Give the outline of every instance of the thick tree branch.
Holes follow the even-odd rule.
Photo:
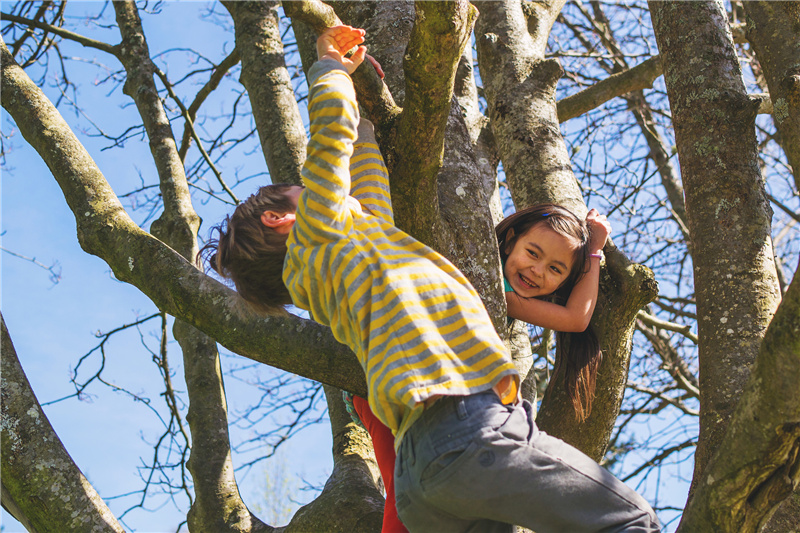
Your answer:
[[[338,17],[333,8],[320,0],[301,0],[286,2],[282,6],[286,15],[294,20],[299,20],[306,24],[316,35],[320,35],[328,28],[341,25],[342,21]]]
[[[353,423],[345,408],[340,389],[326,386],[325,391],[331,422],[333,441],[333,470],[321,493],[315,500],[299,509],[288,525],[280,533],[328,532],[333,533],[375,533],[381,531],[384,501],[377,486],[378,473],[369,435]]]
[[[21,522],[37,533],[82,533],[88,530],[120,533],[124,530],[69,455],[47,419],[32,390],[18,359],[4,321],[0,315],[2,382],[1,392],[2,424],[2,503],[7,509],[12,510]]]
[[[185,257],[191,257],[197,248],[195,237],[200,221],[192,206],[191,197],[185,175],[183,164],[178,154],[170,123],[155,84],[154,75],[155,67],[150,58],[148,47],[135,2],[113,2],[122,39],[119,56],[128,75],[122,91],[134,100],[149,140],[150,148],[159,178],[160,188],[164,204],[164,213],[153,225],[152,232],[158,236],[159,231],[174,238],[168,243]]]
[[[216,341],[179,319],[174,324],[174,334],[183,351],[186,381],[190,402],[188,418],[194,443],[188,465],[194,481],[196,498],[188,515],[189,526],[195,531],[210,531],[240,533],[253,533],[267,531],[267,527],[246,508],[240,497],[234,476],[228,433],[227,409]],[[121,59],[129,75],[125,85],[126,93],[133,96],[142,117],[159,173],[160,187],[164,201],[164,213],[153,225],[153,233],[191,261],[197,254],[196,232],[199,226],[199,218],[193,208],[183,167],[161,100],[151,96],[156,93],[153,71],[160,73],[151,60],[135,2],[114,2],[118,22],[122,36]],[[178,99],[164,75],[162,80],[173,98]],[[185,119],[191,124],[188,114]]]
[[[420,240],[441,250],[446,248],[442,239],[439,212],[437,176],[442,165],[445,135],[458,63],[472,30],[478,11],[466,1],[444,2],[415,2],[416,19],[405,56],[406,97],[403,112],[398,122],[395,153],[396,157],[391,173],[394,212],[399,225]]]
[[[307,139],[289,74],[285,64],[278,17],[278,1],[235,1],[223,3],[233,19],[235,30],[236,47],[241,57],[242,65],[240,80],[247,90],[266,163],[273,183],[301,183],[300,171],[305,160]]]

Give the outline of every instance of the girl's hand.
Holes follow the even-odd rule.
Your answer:
[[[607,239],[611,232],[611,226],[605,215],[601,215],[596,209],[591,209],[586,216],[586,223],[590,231],[591,236],[589,245],[590,249],[590,253],[595,253],[601,251],[605,244]]]
[[[384,79],[385,75],[380,64],[379,63],[374,57],[368,54],[365,55],[366,59],[371,63],[381,79]]]
[[[317,41],[317,45],[318,59],[334,59],[343,65],[349,74],[352,74],[364,60],[366,53],[366,47],[359,45],[364,42],[365,30],[354,28],[350,26],[343,25],[334,27],[328,29],[320,35]],[[355,53],[349,58],[343,57],[347,52],[358,45]]]

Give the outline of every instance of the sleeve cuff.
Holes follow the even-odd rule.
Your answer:
[[[308,77],[310,81],[309,85],[313,85],[314,82],[323,75],[334,70],[340,70],[349,77],[347,70],[341,63],[333,59],[323,59],[315,62],[309,70]]]

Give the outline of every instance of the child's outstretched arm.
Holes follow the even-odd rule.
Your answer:
[[[349,74],[357,68],[364,59],[366,49],[359,44],[363,42],[365,31],[347,26],[338,26],[325,31],[317,40],[318,61],[309,69],[309,109],[311,138],[307,150],[307,158],[301,173],[305,187],[298,204],[297,217],[293,232],[300,243],[324,242],[341,238],[347,233],[350,222],[346,201],[351,184],[349,167],[359,119],[359,113],[354,90]],[[359,46],[354,55],[348,59],[343,55],[355,46]]]
[[[573,288],[565,306],[532,298],[523,298],[513,292],[506,292],[507,310],[508,316],[544,328],[564,332],[582,332],[588,327],[596,304],[598,292],[600,263],[603,248],[612,228],[605,217],[592,208],[587,215],[586,220],[591,236],[588,246],[590,255],[586,272]]]

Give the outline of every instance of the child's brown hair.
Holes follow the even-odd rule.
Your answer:
[[[580,244],[575,251],[573,267],[567,278],[549,299],[562,305],[566,303],[574,286],[584,274],[589,260],[588,244],[590,240],[590,232],[585,222],[567,209],[553,204],[539,204],[512,214],[497,225],[496,231],[501,259],[504,264],[517,238],[536,225],[543,224],[557,233],[578,240]],[[556,378],[563,372],[567,391],[573,406],[576,417],[581,422],[590,415],[595,392],[596,378],[602,356],[598,340],[590,325],[584,332],[556,332],[556,347],[557,351],[556,364],[551,380]]]
[[[238,205],[233,214],[228,216],[219,224],[211,228],[211,238],[198,254],[209,266],[224,278],[232,280],[238,293],[258,311],[268,314],[281,314],[285,312],[284,306],[292,303],[290,295],[282,279],[282,274],[288,234],[278,232],[262,223],[261,216],[265,211],[274,211],[278,213],[293,213],[297,208],[287,194],[292,185],[284,184],[262,186],[257,192]]]

